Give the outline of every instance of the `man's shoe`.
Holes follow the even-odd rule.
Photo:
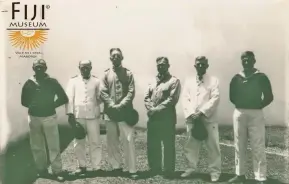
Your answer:
[[[139,175],[136,173],[128,173],[128,177],[133,180],[135,180],[139,179]]]
[[[111,171],[115,174],[114,175],[120,176],[124,176],[125,174],[125,173],[122,168],[117,168],[119,169],[114,169]]]
[[[73,174],[74,175],[78,176],[85,175],[87,171],[86,167],[80,167],[74,171]]]
[[[59,182],[64,182],[65,180],[65,178],[64,177],[60,175],[56,175],[56,180]]]
[[[246,179],[245,175],[241,175],[241,176],[236,175],[236,176],[228,181],[230,183],[242,183],[246,181]]]
[[[161,171],[159,170],[151,170],[147,171],[146,177],[147,176],[148,177],[152,177],[156,176],[161,175]]]
[[[163,175],[164,178],[167,179],[171,179],[175,178],[175,173],[171,171],[167,172],[169,171],[165,171]]]
[[[104,171],[99,168],[87,168],[87,172],[93,172],[98,173],[96,172],[100,172]]]
[[[182,178],[186,178],[190,176],[194,173],[195,170],[193,169],[188,169],[182,174],[181,175]]]
[[[218,182],[220,177],[220,175],[218,174],[211,174],[211,181],[214,182]]]
[[[255,181],[256,184],[266,184],[266,181]]]
[[[47,178],[49,175],[49,173],[47,169],[40,171],[38,171],[37,176],[37,178]]]
[[[53,174],[54,178],[55,176],[56,181],[60,182],[64,182],[65,180],[64,174],[62,173],[56,173],[58,174]]]

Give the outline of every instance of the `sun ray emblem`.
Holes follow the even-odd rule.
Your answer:
[[[11,42],[14,47],[19,48],[23,50],[32,50],[37,48],[43,43],[47,40],[47,36],[46,38],[47,32],[44,30],[22,30],[20,31],[10,31],[9,36]]]

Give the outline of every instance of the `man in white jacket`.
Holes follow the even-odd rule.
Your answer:
[[[208,134],[207,139],[203,141],[208,149],[209,161],[209,170],[211,177],[212,182],[218,181],[221,173],[221,155],[219,145],[219,139],[218,124],[215,122],[214,115],[217,108],[220,96],[219,91],[219,82],[217,78],[206,74],[206,70],[207,70],[209,66],[207,58],[204,56],[198,56],[195,61],[195,66],[197,74],[193,77],[189,78],[185,81],[183,93],[181,97],[185,117],[187,121],[187,127],[188,137],[187,141],[185,145],[185,154],[189,162],[189,168],[180,176],[185,177],[190,176],[196,169],[199,157],[199,151],[202,142],[196,139],[191,135],[191,131],[194,126],[194,121],[199,120],[203,122]]]
[[[69,101],[66,105],[66,111],[68,118],[69,123],[73,126],[78,122],[85,130],[87,134],[87,141],[86,138],[82,139],[75,139],[74,141],[75,153],[78,160],[79,169],[75,170],[75,174],[83,174],[87,171],[86,164],[86,149],[85,144],[88,143],[90,152],[90,159],[92,163],[92,171],[100,171],[101,154],[102,150],[100,136],[100,106],[101,102],[99,96],[100,98],[100,80],[96,77],[91,74],[92,65],[91,61],[87,60],[82,60],[79,64],[79,68],[81,75],[77,75],[71,78],[68,83],[66,92],[69,99]]]

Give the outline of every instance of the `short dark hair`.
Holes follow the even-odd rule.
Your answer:
[[[250,57],[255,58],[254,52],[252,51],[244,51],[241,56],[241,58],[246,56]]]
[[[206,61],[208,64],[208,59],[204,56],[199,56],[195,58],[195,61]]]
[[[164,60],[165,62],[165,63],[169,64],[169,61],[167,57],[166,57],[160,56],[162,57],[158,57],[156,60],[156,62],[158,62]]]
[[[122,55],[122,52],[120,48],[111,48],[110,51],[110,55],[111,55],[113,51],[117,51],[121,53]]]

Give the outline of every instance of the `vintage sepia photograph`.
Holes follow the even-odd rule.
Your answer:
[[[165,184],[205,184],[209,183],[236,184],[289,184],[289,135],[288,131],[289,115],[289,74],[289,33],[289,0],[86,0],[0,0],[0,111],[0,184]]]

